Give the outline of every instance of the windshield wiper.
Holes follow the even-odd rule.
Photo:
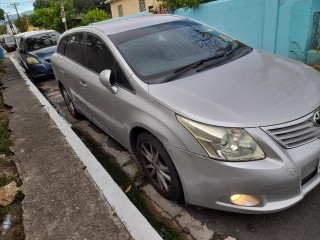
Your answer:
[[[174,73],[171,75],[170,75],[163,80],[162,83],[168,82],[181,75],[189,71],[198,67],[204,63],[209,61],[217,59],[224,58],[226,57],[226,53],[222,53],[208,58],[202,59],[198,61],[188,65],[175,69]]]
[[[197,72],[199,72],[207,68],[208,67],[219,64],[229,59],[231,55],[232,56],[236,51],[237,50],[241,47],[241,46],[237,44],[235,47],[233,47],[228,51],[223,54],[223,58],[219,58],[211,59],[205,62],[209,62],[210,60],[210,63],[203,65],[197,69]],[[213,60],[215,61],[212,61]]]

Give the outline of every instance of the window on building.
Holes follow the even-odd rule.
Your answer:
[[[118,5],[118,13],[119,17],[122,17],[123,15],[123,9],[122,5]]]
[[[146,11],[145,0],[138,0],[139,2],[139,6],[140,12],[145,11]]]

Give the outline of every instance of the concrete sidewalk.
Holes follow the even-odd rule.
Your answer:
[[[3,93],[6,105],[12,106],[12,113],[10,117],[10,128],[15,141],[12,150],[15,155],[15,159],[23,184],[22,189],[25,195],[23,203],[23,214],[26,239],[91,239],[131,239],[130,235],[112,208],[97,188],[82,164],[72,150],[62,134],[38,100],[31,92],[25,82],[9,59],[5,59],[6,73],[0,80],[5,88]]]

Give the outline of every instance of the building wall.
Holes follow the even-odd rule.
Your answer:
[[[308,50],[313,37],[312,34],[313,18],[315,13],[320,11],[320,0],[219,0],[203,4],[196,8],[187,10],[179,9],[174,10],[174,14],[192,18],[208,24],[254,47],[296,59],[306,61]]]
[[[125,16],[136,13],[140,12],[139,4],[139,0],[115,0],[110,3],[111,7],[112,17],[115,18],[119,17],[118,8],[119,5],[122,5],[123,12],[123,16]],[[153,6],[154,10],[158,5],[158,1],[156,0],[145,0],[146,13],[147,12],[149,12],[149,6]]]

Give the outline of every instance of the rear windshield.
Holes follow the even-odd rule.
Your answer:
[[[39,49],[57,45],[60,35],[58,32],[49,32],[51,33],[46,33],[40,34],[26,38],[26,50],[29,51],[34,51]]]
[[[10,42],[14,42],[14,37],[7,37],[4,39],[6,43]]]
[[[205,25],[189,20],[180,20],[127,31],[108,36],[116,46],[137,76],[145,82],[152,83],[165,76],[173,73],[175,69],[183,67],[203,59],[216,56],[227,52],[237,46],[237,42],[218,31]]]

